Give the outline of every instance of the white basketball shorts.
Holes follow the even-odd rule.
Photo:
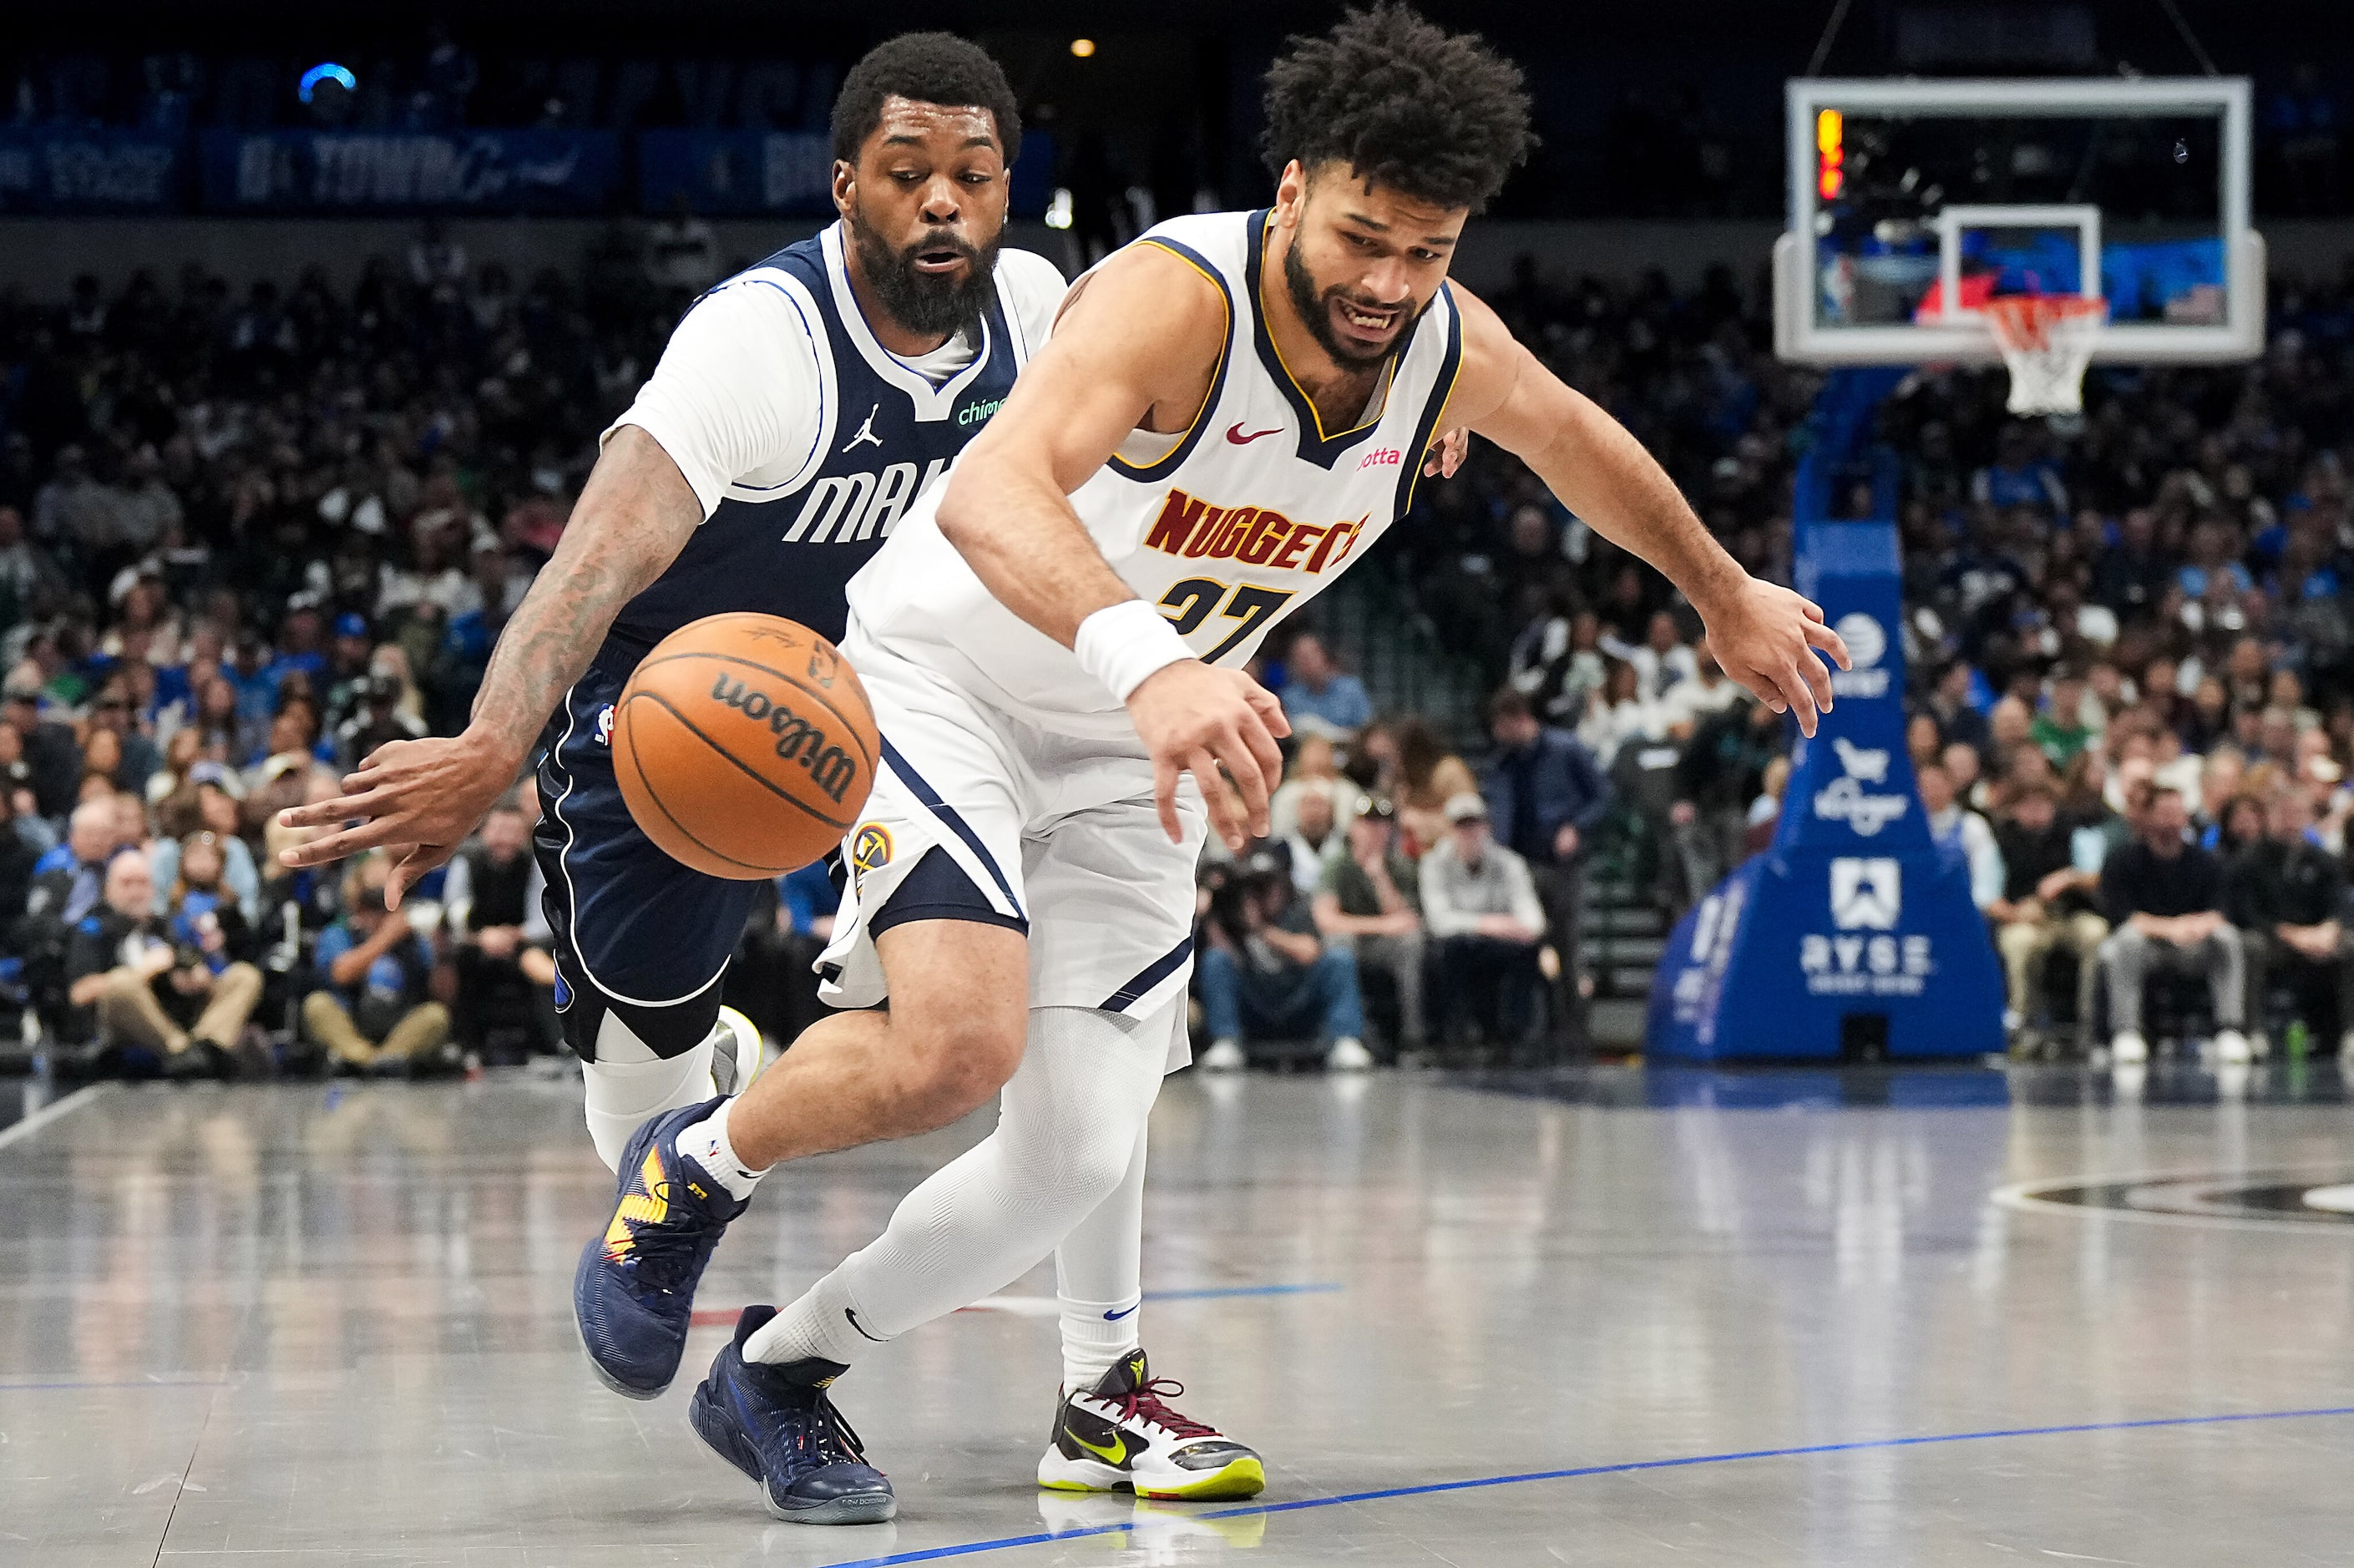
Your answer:
[[[831,943],[819,961],[822,999],[838,1007],[870,1007],[885,1000],[888,986],[874,941],[877,932],[916,918],[965,918],[1027,932],[1031,1007],[1080,1006],[1120,1012],[1140,1021],[1171,1016],[1172,1070],[1188,1059],[1182,1002],[1192,969],[1196,866],[1206,830],[1206,810],[1190,775],[1182,781],[1178,807],[1184,839],[1172,844],[1158,820],[1150,761],[1132,734],[1121,741],[1074,737],[1031,726],[970,695],[942,675],[866,640],[854,621],[842,649],[871,698],[883,743],[872,794],[843,852],[851,874]]]

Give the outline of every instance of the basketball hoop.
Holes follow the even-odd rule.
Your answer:
[[[2082,381],[2109,311],[2104,299],[2069,294],[2031,294],[1991,298],[1980,307],[2010,371],[2009,411],[2020,415],[2075,414],[2082,410]]]

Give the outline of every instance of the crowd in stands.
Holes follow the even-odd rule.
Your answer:
[[[529,839],[540,809],[526,778],[453,862],[393,916],[381,904],[387,866],[367,857],[325,873],[284,873],[280,808],[339,794],[338,779],[381,743],[459,728],[501,627],[561,534],[607,411],[623,407],[652,364],[678,299],[640,266],[607,270],[580,287],[549,271],[521,286],[429,228],[406,259],[372,261],[349,292],[314,274],[242,293],[193,265],[167,285],[143,270],[110,291],[90,277],[59,302],[0,291],[0,982],[61,1061],[93,1070],[213,1076],[272,1062],[395,1074],[555,1050],[550,946]],[[795,978],[832,906],[822,874],[764,908],[736,999],[787,1035],[816,1000]]]
[[[133,1065],[210,1073],[270,1048],[387,1072],[552,1049],[547,945],[527,842],[538,808],[525,781],[445,878],[387,919],[378,863],[292,878],[277,870],[279,807],[334,793],[339,776],[383,741],[457,728],[500,628],[562,530],[605,418],[635,391],[678,302],[642,270],[516,281],[429,229],[405,259],[370,262],[348,292],[314,275],[235,293],[201,270],[81,282],[61,302],[0,293],[0,879],[7,975],[53,1039]],[[1884,407],[1880,438],[1901,459],[1914,768],[1941,839],[1965,860],[2011,978],[2022,1043],[2142,1033],[2139,979],[2173,969],[2211,980],[2202,1017],[2254,1043],[2297,1024],[2327,1047],[2346,1031],[2343,853],[2354,741],[2354,544],[2345,467],[2354,435],[2354,279],[2277,284],[2269,353],[2254,365],[2203,370],[2095,369],[2081,419],[2024,423],[2004,414],[1999,372],[1923,371]],[[1564,509],[1510,457],[1482,444],[1457,481],[1429,483],[1370,561],[1495,693],[1476,734],[1387,713],[1313,630],[1280,641],[1263,666],[1297,732],[1269,841],[1204,866],[1199,969],[1205,1060],[1231,1065],[1272,1042],[1306,1041],[1336,1065],[1470,1044],[1540,1060],[1583,1037],[1578,890],[1599,865],[1680,907],[1770,839],[1789,768],[1787,727],[1717,670],[1695,617],[1665,581]],[[1766,322],[1726,272],[1691,291],[1559,282],[1527,264],[1494,299],[1519,334],[1659,453],[1717,536],[1752,570],[1787,579],[1790,482],[1819,377],[1773,360]],[[832,919],[822,873],[794,878],[749,929],[730,991],[780,1039],[816,1006],[806,961]]]
[[[2354,944],[2347,942],[2346,821],[2354,809],[2354,539],[2347,469],[2354,458],[2354,263],[2335,280],[2276,280],[2267,354],[2254,364],[2207,369],[2094,368],[2081,418],[2029,422],[2007,415],[2000,370],[1923,369],[1883,405],[1877,439],[1899,461],[1914,768],[1942,847],[1967,863],[2009,977],[2009,1023],[2020,1049],[2106,1043],[2126,1061],[2144,1054],[2143,982],[2167,969],[2211,980],[2202,1021],[2228,1059],[2291,1029],[2327,1050],[2353,1029]],[[1509,455],[1481,446],[1456,484],[1428,486],[1398,545],[1398,581],[1440,639],[1532,713],[1544,748],[1582,751],[1607,783],[1602,817],[1578,833],[1655,874],[1671,908],[1686,904],[1772,836],[1789,768],[1787,726],[1716,670],[1697,618],[1663,580],[1563,508]],[[1772,358],[1770,324],[1724,272],[1681,295],[1655,277],[1630,291],[1587,280],[1564,289],[1524,261],[1497,306],[1564,377],[1607,406],[1659,455],[1716,535],[1750,570],[1787,581],[1791,482],[1820,376]],[[2055,951],[2074,961],[2078,982],[2048,995]],[[1840,515],[1876,514],[1861,474]],[[1514,832],[1511,846],[1542,871],[1546,846]],[[1549,928],[1575,964],[1575,937],[1549,905]]]

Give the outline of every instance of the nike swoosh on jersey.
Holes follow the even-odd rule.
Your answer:
[[[1103,1315],[1105,1321],[1117,1321],[1137,1311],[1141,1302],[1118,1311],[1106,1311]]]
[[[1281,427],[1245,433],[1238,420],[1225,433],[1230,444],[1246,445],[1264,437],[1279,433]]]

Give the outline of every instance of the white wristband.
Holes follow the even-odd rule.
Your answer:
[[[1140,599],[1129,599],[1096,611],[1083,620],[1075,638],[1074,651],[1082,668],[1103,683],[1121,704],[1125,704],[1131,693],[1151,675],[1171,663],[1197,657],[1157,609]]]

